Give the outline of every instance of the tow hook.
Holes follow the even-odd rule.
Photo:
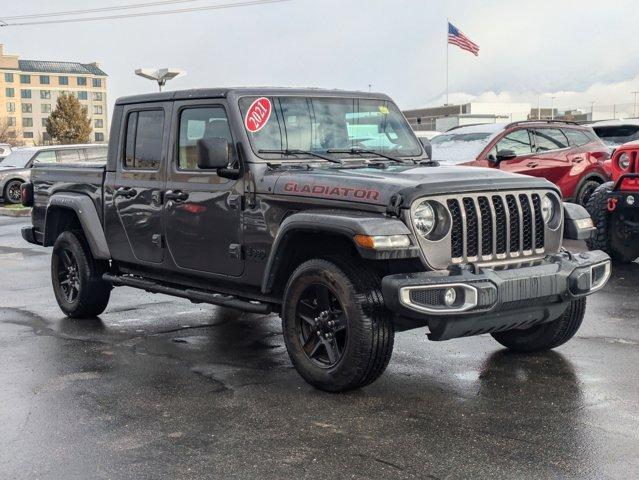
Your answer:
[[[618,199],[616,198],[609,198],[607,204],[607,210],[610,212],[612,212],[616,210]]]

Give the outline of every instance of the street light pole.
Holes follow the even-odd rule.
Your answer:
[[[637,96],[639,93],[639,91],[632,91],[634,92],[629,92],[634,95],[634,100],[633,113],[633,117],[636,118],[637,116]]]
[[[554,108],[555,96],[552,96],[551,99],[551,120],[554,120]]]

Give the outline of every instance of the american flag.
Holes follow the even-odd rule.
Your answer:
[[[479,53],[479,46],[466,37],[462,32],[449,22],[448,25],[448,43],[455,45],[459,47],[464,50],[468,51],[472,53],[477,57]]]

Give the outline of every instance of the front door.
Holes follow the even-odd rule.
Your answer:
[[[128,109],[124,112],[123,147],[118,163],[112,193],[112,200],[126,238],[126,243],[120,241],[121,251],[113,252],[116,259],[138,263],[162,263],[164,256],[163,240],[162,193],[164,189],[164,171],[163,160],[168,142],[164,133],[165,125],[170,118],[170,104],[153,104],[155,105]]]
[[[516,158],[501,161],[499,165],[499,169],[515,173],[531,175],[535,175],[535,166],[531,160],[533,154],[531,136],[526,128],[512,131],[499,140],[493,148],[492,153],[493,157],[497,158],[498,153],[509,150],[516,154]]]
[[[197,142],[204,138],[224,138],[228,141],[231,166],[237,166],[238,159],[224,103],[213,104],[209,101],[175,102],[172,127],[174,137],[172,159],[168,166],[164,208],[165,227],[168,251],[179,271],[192,274],[204,273],[231,276],[241,276],[244,266],[242,257],[241,236],[242,180],[233,180],[221,177],[215,171],[199,169],[197,165]]]
[[[536,171],[544,178],[561,187],[563,177],[570,172],[572,165],[568,158],[569,148],[569,143],[563,132],[558,128],[543,127],[533,129],[532,132],[534,144],[534,154],[532,160],[537,164]],[[562,192],[563,196],[566,197],[568,192]]]

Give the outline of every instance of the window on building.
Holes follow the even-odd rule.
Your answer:
[[[125,168],[158,170],[161,161],[164,117],[164,110],[146,110],[148,111],[133,112],[128,115],[125,143],[125,147],[124,164]]]
[[[17,105],[13,102],[7,102],[6,108],[7,106],[7,112],[15,112],[16,106]]]
[[[48,117],[44,117],[41,119],[41,123],[42,127],[46,128],[48,119]]]
[[[30,75],[26,75],[22,74],[24,75],[20,75],[20,83],[23,84],[30,84],[31,82]]]
[[[102,101],[103,97],[103,96],[102,92],[93,92],[92,97],[94,101]]]
[[[104,134],[100,132],[95,132],[95,133],[94,137],[96,142],[103,142],[104,140]]]
[[[69,80],[68,76],[61,76],[58,78],[59,84],[60,85],[67,85],[69,84]]]
[[[4,76],[5,82],[13,82],[14,80],[14,74],[12,73],[5,73]]]
[[[189,170],[197,169],[197,141],[204,138],[227,138],[230,147],[229,151],[233,151],[233,141],[226,113],[222,107],[208,107],[204,108],[192,108],[183,110],[180,117],[178,153],[178,169]]]
[[[98,105],[96,106],[94,106],[94,114],[97,115],[102,115],[103,113],[103,107]]]
[[[41,113],[50,113],[52,109],[52,108],[51,104],[41,104]]]
[[[31,113],[32,111],[32,104],[30,103],[22,103],[21,105],[22,113]]]
[[[26,131],[22,133],[23,138],[27,138],[30,139],[34,138],[34,133],[32,132],[26,132]]]
[[[22,121],[22,126],[25,127],[33,127],[33,118],[23,118]]]
[[[21,92],[21,98],[25,99],[29,99],[32,98],[31,95],[31,90],[26,89],[22,89]]]
[[[100,128],[100,129],[104,127],[104,123],[103,119],[95,119],[94,122],[94,128]]]
[[[77,94],[78,99],[81,100],[87,100],[88,98],[88,92],[86,91],[78,91]]]
[[[102,79],[98,78],[94,78],[93,77],[92,82],[93,87],[101,87],[102,85]]]
[[[43,99],[51,99],[51,91],[49,90],[41,90],[40,93],[40,98]]]
[[[6,96],[9,97],[13,97],[15,96],[15,92],[14,88],[6,88]]]
[[[16,119],[17,118],[9,116],[11,117],[7,117],[7,125],[10,126],[16,126]]]
[[[80,86],[85,86],[87,85],[87,81],[86,77],[77,77],[76,80],[77,85]]]
[[[47,75],[41,75],[39,76],[40,84],[44,84],[46,85],[50,84],[50,77]]]

